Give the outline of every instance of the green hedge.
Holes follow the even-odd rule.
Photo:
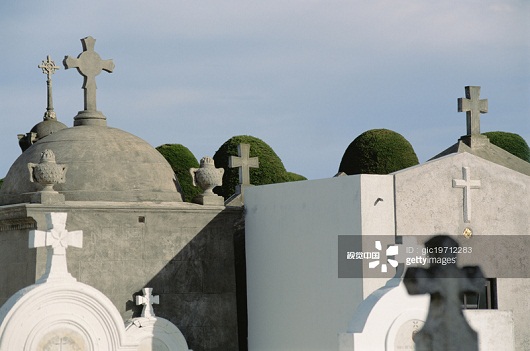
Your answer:
[[[287,172],[288,177],[290,182],[297,181],[307,180],[307,178],[303,176],[296,173],[291,172]]]
[[[530,163],[530,149],[528,145],[524,139],[520,135],[513,133],[498,131],[484,132],[483,135],[486,135],[489,139],[491,143]]]
[[[184,202],[185,201],[190,202],[196,196],[203,191],[198,187],[193,186],[193,181],[189,171],[190,168],[199,168],[199,163],[191,151],[181,144],[164,144],[156,148],[164,157],[171,166],[176,175],[180,185]]]
[[[339,172],[343,172],[349,175],[358,174],[387,174],[416,165],[419,163],[416,153],[410,143],[400,134],[387,129],[375,129],[364,132],[360,135],[349,145],[344,154],[339,167]]]
[[[259,157],[259,168],[250,168],[250,181],[252,185],[260,185],[286,182],[291,181],[281,160],[269,145],[260,139],[252,136],[244,135],[235,136],[226,141],[217,151],[213,157],[217,168],[224,168],[223,185],[214,189],[215,194],[222,196],[226,199],[235,193],[235,188],[239,181],[239,175],[238,168],[228,168],[229,156],[238,156],[238,145],[242,143],[250,144],[250,157]]]

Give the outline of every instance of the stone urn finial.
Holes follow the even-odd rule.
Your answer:
[[[205,192],[192,200],[195,202],[204,205],[222,205],[224,202],[223,198],[213,193],[213,188],[222,185],[222,180],[224,172],[224,168],[215,168],[214,159],[205,155],[200,161],[200,168],[191,168],[190,173],[192,177],[194,186],[198,186]]]
[[[56,184],[65,183],[65,177],[67,169],[67,165],[57,164],[55,160],[55,156],[52,150],[46,149],[41,154],[41,158],[39,164],[32,163],[28,163],[28,167],[30,174],[30,181],[38,183],[44,187],[40,192],[49,192],[58,193],[52,188]]]

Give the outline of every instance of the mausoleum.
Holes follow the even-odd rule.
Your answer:
[[[175,175],[166,160],[148,143],[131,134],[107,125],[107,118],[96,106],[96,76],[103,70],[111,73],[115,64],[110,60],[102,60],[94,50],[95,40],[89,37],[82,40],[84,50],[77,58],[67,57],[64,62],[66,68],[76,68],[84,78],[85,106],[74,118],[72,127],[65,127],[52,112],[50,76],[56,66],[49,58],[41,65],[48,78],[48,107],[43,121],[21,138],[27,147],[10,168],[0,191],[0,258],[3,268],[0,278],[0,304],[4,303],[19,290],[31,285],[46,272],[47,251],[45,247],[27,248],[29,230],[46,230],[45,213],[67,213],[66,230],[83,229],[83,250],[72,249],[67,252],[69,272],[80,282],[95,289],[113,304],[122,321],[141,317],[141,308],[134,303],[136,296],[141,295],[144,288],[150,288],[159,296],[160,304],[154,307],[157,316],[178,326],[192,350],[238,350],[238,319],[234,254],[235,224],[243,218],[241,208],[212,204],[202,205],[183,202]],[[44,131],[43,124],[53,125]],[[70,70],[62,74],[75,74]]]

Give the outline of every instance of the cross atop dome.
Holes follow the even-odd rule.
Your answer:
[[[44,61],[37,67],[42,69],[43,74],[47,74],[47,109],[44,115],[44,120],[56,120],[56,115],[54,111],[53,105],[52,90],[52,84],[51,75],[55,73],[55,71],[59,69],[59,67],[55,65],[55,62],[51,60],[50,55],[48,55],[46,60]]]
[[[73,68],[77,68],[78,72],[84,77],[83,90],[84,88],[84,111],[80,111],[74,119],[74,125],[106,125],[106,118],[96,107],[96,84],[95,77],[100,74],[102,70],[112,73],[115,66],[112,59],[106,60],[102,60],[98,53],[94,52],[95,39],[91,36],[81,39],[83,47],[83,51],[76,59],[67,55],[63,61],[65,69]]]

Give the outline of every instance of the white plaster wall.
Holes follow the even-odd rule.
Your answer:
[[[528,348],[524,348],[514,347],[514,330],[513,315],[511,311],[487,310],[465,310],[464,314],[469,324],[478,334],[479,350],[484,351],[505,351],[528,350]]]
[[[253,187],[245,191],[248,318],[249,351],[264,350],[338,350],[337,334],[345,331],[356,308],[363,298],[363,285],[361,279],[339,279],[337,263],[337,235],[362,234],[364,227],[378,233],[393,227],[394,218],[388,215],[379,215],[376,220],[362,220],[361,199],[366,196],[371,207],[364,208],[367,217],[393,209],[392,176],[371,176],[363,175]],[[377,197],[381,197],[385,200],[374,206]],[[393,225],[384,225],[387,220]]]
[[[396,221],[396,235],[432,235],[438,233],[447,233],[453,235],[460,235],[466,227],[472,228],[474,236],[493,235],[530,235],[530,177],[467,153],[461,153],[447,156],[424,164],[400,171],[395,173]],[[497,277],[498,310],[513,311],[515,330],[516,350],[530,350],[530,304],[528,298],[530,287],[530,279],[520,279],[514,278],[504,279]],[[482,254],[486,259],[482,268],[487,276],[490,268],[511,263],[520,270],[524,270],[523,262],[518,261],[510,263],[511,250],[520,250],[516,257],[526,257],[529,247],[506,247],[496,239]],[[452,179],[463,179],[462,167],[469,167],[471,171],[471,180],[481,180],[481,189],[471,189],[471,219],[469,223],[463,222],[463,189],[452,187]],[[459,265],[473,265],[479,262],[470,262],[468,257],[460,254]],[[502,273],[511,268],[503,268]]]
[[[464,228],[471,227],[476,235],[521,235],[530,233],[530,217],[527,212],[530,207],[530,177],[467,153],[461,153],[448,156],[417,166],[400,171],[395,173],[396,223],[396,235],[428,235],[444,232],[454,235],[461,234]],[[471,189],[471,221],[465,224],[463,220],[463,189],[452,187],[452,179],[463,179],[462,167],[469,167],[471,172],[471,180],[481,180],[481,189]]]

